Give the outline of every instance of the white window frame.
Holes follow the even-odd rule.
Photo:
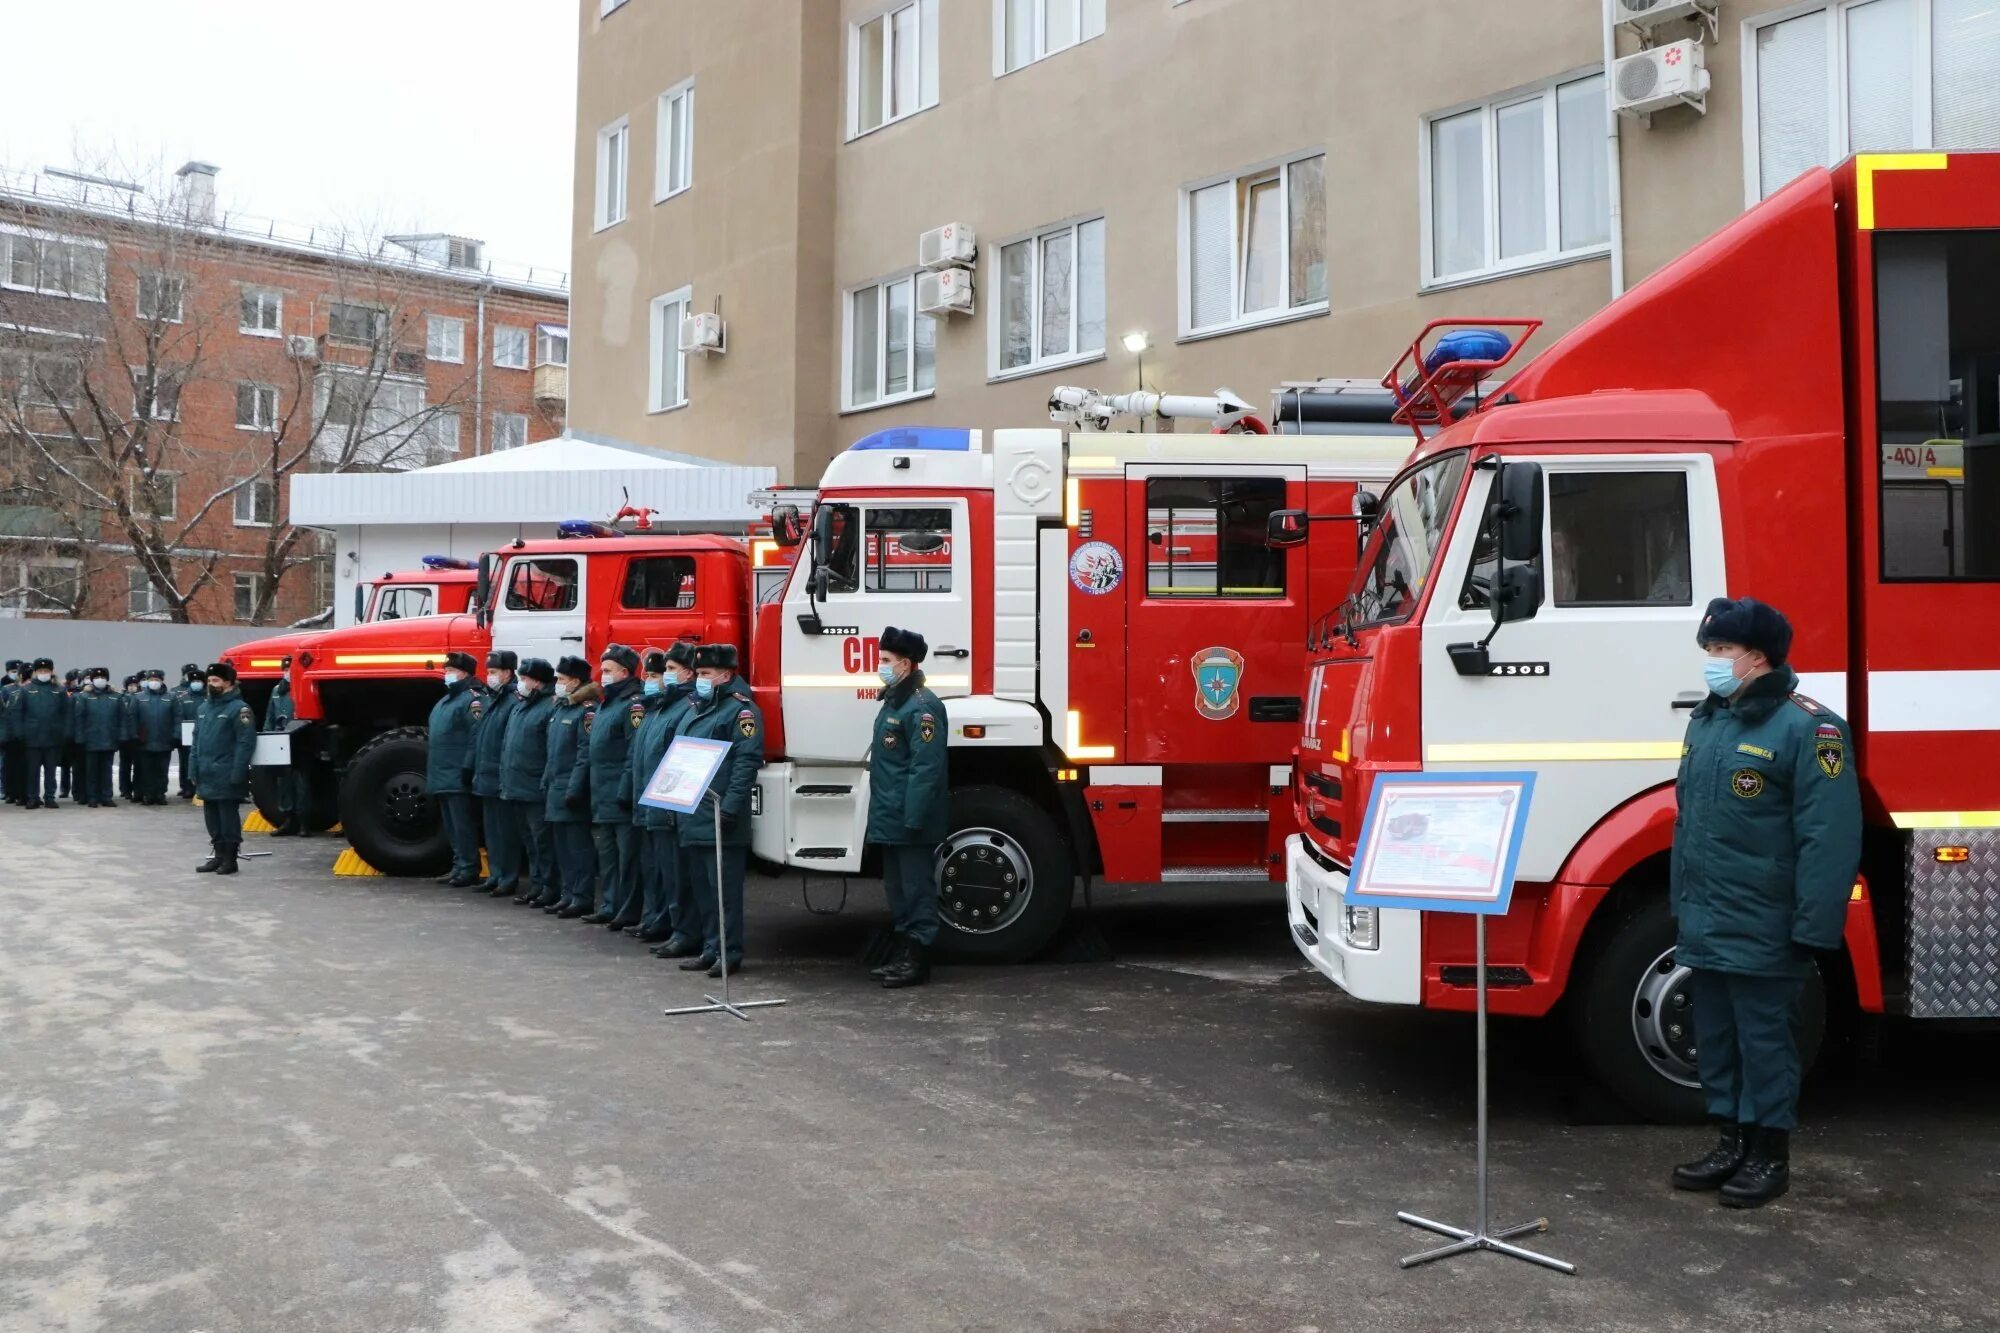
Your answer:
[[[535,347],[535,366],[554,365],[567,367],[569,363],[569,326],[543,323],[536,326]],[[561,339],[562,349],[560,357],[551,356],[550,349],[556,339]]]
[[[26,615],[64,613],[73,605],[78,594],[82,592],[80,562],[74,559],[59,557],[40,557],[8,562],[6,568],[14,574],[15,592],[0,595],[0,606],[17,610]],[[70,601],[50,601],[31,587],[35,570],[59,570],[64,572],[71,587]]]
[[[528,442],[529,414],[496,410],[492,416],[492,429],[489,452],[496,453],[525,447]],[[504,446],[500,444],[501,428],[503,421],[509,424],[509,434],[518,434],[518,441]],[[518,430],[514,429],[514,423],[518,423]]]
[[[182,397],[187,383],[155,368],[152,400],[142,401],[140,397],[145,366],[133,366],[129,368],[133,392],[133,416],[135,420],[167,423],[178,422]],[[173,409],[170,413],[162,414],[156,411],[159,387],[164,383],[174,384]]]
[[[656,107],[655,205],[691,189],[694,137],[695,79],[689,78],[659,94]],[[669,143],[672,104],[678,101],[684,106],[678,143]],[[679,177],[672,171],[675,164],[674,149],[678,152]]]
[[[465,357],[465,335],[466,321],[462,318],[428,314],[426,332],[426,355],[428,360],[441,363],[463,364]]]
[[[934,353],[932,386],[916,389],[916,320],[932,319],[934,332],[942,326],[942,320],[919,312],[916,301],[919,269],[907,268],[844,288],[841,295],[842,326],[840,375],[842,414],[856,413],[932,397],[935,393],[936,367]],[[855,294],[870,288],[877,289],[877,336],[879,340],[876,359],[877,397],[864,402],[854,401],[852,380],[854,341],[853,316]],[[906,281],[911,287],[909,345],[911,389],[895,395],[886,394],[888,317],[888,288]]]
[[[327,304],[327,338],[330,343],[339,346],[372,348],[381,346],[388,329],[388,312],[383,308],[368,302],[334,300]],[[358,340],[335,331],[335,308],[366,311],[373,316],[369,336]]]
[[[150,271],[135,276],[135,315],[141,321],[178,324],[183,322],[185,305],[186,281],[185,276],[162,271]],[[148,281],[174,284],[175,305],[172,315],[148,315],[144,308],[144,290]]]
[[[528,370],[530,364],[531,346],[528,330],[519,326],[495,325],[493,332],[492,365],[497,368]],[[502,334],[510,336],[510,341],[518,340],[519,352],[518,359],[502,359]]]
[[[1069,344],[1075,350],[1080,328],[1079,270],[1074,258],[1079,251],[1080,228],[1094,222],[1106,227],[1106,281],[1108,289],[1109,233],[1105,214],[1098,211],[1022,233],[983,247],[990,253],[986,283],[988,315],[988,382],[1000,382],[1106,358],[1107,346],[1087,351],[1074,350],[1051,357],[1038,355],[1042,342],[1041,264],[1046,240],[1067,233],[1071,239],[1072,267],[1071,278]],[[1032,297],[1032,344],[1038,354],[1023,366],[1003,367],[1004,325],[1003,255],[1006,250],[1023,242],[1031,243],[1034,262],[1030,285]],[[1110,338],[1107,294],[1106,345]]]
[[[628,212],[630,153],[630,132],[629,117],[622,117],[598,131],[596,143],[596,174],[594,180],[594,231],[602,231],[625,221]],[[609,172],[614,151],[619,158],[615,200],[611,192],[612,182]]]
[[[461,441],[461,413],[455,408],[444,408],[431,413],[424,426],[427,434],[427,451],[432,458],[460,457]]]
[[[242,381],[237,386],[239,397],[235,406],[240,417],[236,421],[236,429],[249,432],[268,432],[276,428],[279,413],[280,395],[276,387],[250,381]],[[253,411],[253,421],[247,424],[240,420],[241,390],[250,387],[257,395],[257,410]],[[269,408],[268,415],[262,411],[263,396],[268,394]]]
[[[152,583],[143,566],[136,563],[128,567],[128,619],[149,619],[167,615],[170,610],[165,597]],[[144,597],[143,606],[135,606],[133,599]]]
[[[247,528],[268,528],[274,525],[276,510],[276,487],[270,480],[261,478],[244,479],[232,497],[232,512],[233,526]],[[256,516],[258,509],[257,499],[258,495],[267,496],[266,517],[260,520]],[[243,501],[249,498],[249,517],[245,518]]]
[[[239,332],[247,336],[270,338],[279,338],[283,336],[283,292],[277,289],[257,286],[245,286],[239,289]],[[242,304],[250,300],[255,300],[260,316],[268,300],[272,315],[272,328],[266,329],[258,325],[243,324],[242,319]]]
[[[1610,240],[1564,250],[1561,245],[1560,141],[1558,131],[1558,89],[1602,74],[1602,65],[1589,65],[1566,71],[1554,77],[1423,115],[1419,123],[1419,224],[1421,291],[1439,291],[1606,256],[1611,250]],[[1482,202],[1484,266],[1446,274],[1436,273],[1433,156],[1433,124],[1471,112],[1482,112]],[[1544,221],[1555,248],[1502,260],[1497,257],[1499,241],[1498,139],[1495,127],[1498,111],[1538,99],[1542,100],[1544,163]],[[1611,88],[1606,79],[1607,115]],[[1603,152],[1601,136],[1593,141]]]
[[[687,406],[689,402],[687,379],[688,355],[679,351],[679,325],[691,311],[692,287],[688,285],[652,298],[648,312],[649,334],[648,413],[655,414],[676,410]],[[676,359],[678,386],[668,386],[663,383],[661,369],[668,348],[672,348]],[[662,322],[668,306],[675,306],[679,312],[667,328]],[[669,387],[677,388],[677,394],[670,399],[666,394]]]
[[[940,42],[927,40],[924,30],[928,15],[942,29],[939,13],[943,0],[928,4],[923,0],[889,0],[857,15],[847,25],[847,51],[846,138],[849,142],[914,117],[938,105],[942,58]],[[890,102],[895,77],[894,58],[894,16],[905,9],[916,9],[916,63],[918,94],[915,105],[886,116],[879,124],[866,128],[861,125],[862,85],[862,29],[881,18],[885,23],[881,76],[885,103]],[[927,51],[936,54],[938,66],[931,71],[931,94],[925,98],[924,63]]]
[[[177,518],[179,474],[160,471],[154,473],[155,491],[164,483],[167,492],[168,512],[154,514],[141,509],[139,497],[145,478],[143,472],[133,472],[129,478],[127,499],[129,508],[136,517],[171,520]]]
[[[1104,35],[1108,22],[1105,13],[1109,0],[1075,0],[1078,10],[1078,39],[1053,47],[1048,46],[1047,19],[1048,0],[1032,0],[1034,32],[1029,59],[1011,69],[1007,67],[1007,12],[1009,0],[993,0],[993,74],[996,79],[1032,66],[1044,60]],[[1098,26],[1095,32],[1086,31],[1094,17]]]
[[[254,620],[257,605],[260,600],[266,576],[262,572],[244,571],[233,571],[231,578],[233,619],[240,623],[248,623]],[[247,615],[237,608],[246,584],[250,590],[250,607]]]
[[[1323,147],[1313,147],[1265,161],[1247,168],[1220,173],[1183,185],[1178,203],[1177,288],[1179,342],[1188,342],[1327,314],[1330,307],[1327,298],[1298,306],[1290,305],[1290,168],[1296,163],[1322,158],[1324,176],[1327,153]],[[1278,270],[1284,287],[1277,308],[1249,315],[1235,314],[1229,320],[1199,327],[1192,325],[1191,216],[1193,194],[1207,188],[1267,176],[1276,171],[1280,184],[1280,213]],[[1244,261],[1241,208],[1232,200],[1231,310],[1240,308]],[[1324,242],[1329,270],[1332,264],[1331,211],[1329,207],[1329,232]],[[1330,196],[1333,183],[1325,182]]]
[[[626,4],[628,0],[600,0],[600,19],[607,17]]]
[[[106,303],[108,299],[108,245],[98,240],[20,226],[0,224],[0,287],[71,299]],[[40,285],[41,273],[38,261],[36,284],[18,284],[13,280],[12,246],[15,239],[24,239],[38,244],[57,243],[73,250],[82,249],[94,251],[98,258],[96,294],[77,294],[65,287]]]

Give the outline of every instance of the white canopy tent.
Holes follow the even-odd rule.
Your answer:
[[[298,474],[291,477],[290,516],[293,523],[329,529],[335,536],[334,623],[350,624],[355,615],[355,587],[389,572],[414,568],[427,553],[470,559],[514,540],[553,537],[556,523],[570,519],[609,520],[624,503],[653,509],[652,525],[659,530],[745,532],[760,515],[749,497],[776,484],[775,468],[732,465],[569,434],[549,441],[401,473]]]

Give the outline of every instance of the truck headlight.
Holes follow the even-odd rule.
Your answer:
[[[1341,917],[1341,929],[1344,940],[1352,948],[1372,951],[1378,947],[1377,919],[1377,909],[1369,906],[1343,906]]]

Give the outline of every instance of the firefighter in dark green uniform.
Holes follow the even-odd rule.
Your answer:
[[[594,915],[597,872],[596,852],[591,837],[588,792],[576,790],[577,769],[588,770],[581,758],[600,694],[587,661],[567,654],[554,665],[556,706],[546,728],[547,748],[544,774],[545,816],[563,891],[556,915],[564,920]]]
[[[138,754],[136,713],[134,709],[140,689],[140,676],[135,674],[123,678],[121,700],[125,709],[124,736],[118,748],[118,793],[121,800],[137,803]]]
[[[946,838],[949,817],[948,720],[943,702],[927,688],[921,667],[929,648],[921,633],[891,626],[883,630],[880,641],[881,704],[874,729],[869,760],[870,790],[866,838],[881,849],[884,888],[893,916],[895,943],[888,961],[870,973],[887,988],[921,985],[929,976],[928,958],[939,929],[935,848]]]
[[[240,803],[248,797],[249,772],[256,744],[257,728],[255,715],[236,687],[236,671],[227,662],[211,663],[206,676],[207,694],[197,712],[191,762],[196,793],[202,801],[205,825],[211,841],[212,858],[196,867],[197,873],[235,874],[242,837]]]
[[[523,855],[513,868],[517,879],[508,881],[506,868],[497,868],[493,897],[512,895],[517,905],[539,905],[551,912],[558,910],[562,899],[561,880],[556,871],[552,840],[546,817],[543,779],[548,757],[548,726],[555,707],[553,666],[544,659],[531,657],[520,662],[516,685],[519,702],[507,719],[502,756],[500,796],[508,814],[514,820]]]
[[[0,677],[0,792],[8,804],[25,805],[26,766],[23,748],[15,731],[13,720],[14,701],[27,674],[28,663],[11,658],[6,662],[4,677]]]
[[[634,730],[628,719],[629,704],[641,695],[640,656],[630,647],[613,643],[605,648],[599,665],[600,701],[594,706],[596,717],[586,719],[585,751],[572,778],[572,791],[587,791],[600,886],[596,912],[584,920],[618,931],[637,924],[640,918],[638,839],[631,820],[631,798],[627,773],[629,742]]]
[[[73,702],[71,738],[82,756],[74,789],[77,804],[95,808],[110,808],[119,804],[114,797],[114,766],[119,746],[125,738],[127,711],[122,694],[113,691],[109,668],[99,667],[89,670],[84,688]]]
[[[178,723],[191,723],[195,721],[206,690],[204,674],[196,664],[188,663],[182,669],[182,682],[170,692],[176,701]],[[191,758],[191,746],[177,742],[178,793],[181,799],[191,800],[195,795]]]
[[[666,941],[664,891],[651,840],[646,837],[644,817],[647,810],[636,802],[650,773],[639,773],[639,756],[648,718],[662,711],[669,699],[665,678],[667,661],[665,652],[655,649],[644,653],[642,691],[631,698],[628,708],[630,725],[624,793],[637,854],[637,882],[638,922],[625,928],[625,933],[653,946]]]
[[[17,693],[13,707],[13,734],[23,747],[25,770],[25,808],[58,808],[58,789],[63,747],[67,743],[71,725],[71,700],[67,691],[54,678],[52,660],[46,657],[34,659],[30,680]]]
[[[475,659],[462,651],[446,655],[443,677],[445,693],[430,712],[426,778],[427,790],[436,800],[451,852],[451,871],[436,882],[455,888],[471,887],[480,881],[480,835],[473,809],[472,779],[474,762],[473,741],[476,728],[485,710],[485,697],[476,687],[472,675],[478,668]]]
[[[739,971],[743,954],[743,894],[751,831],[751,795],[764,760],[763,718],[747,683],[738,676],[739,652],[732,644],[707,644],[695,649],[695,707],[682,725],[681,736],[730,742],[731,749],[715,776],[699,812],[678,821],[684,873],[692,875],[695,906],[702,919],[701,954],[681,961],[681,970],[707,970],[712,978]],[[721,829],[719,868],[716,817],[719,807]]]
[[[490,701],[475,737],[473,792],[478,801],[482,831],[488,859],[488,875],[471,887],[493,896],[503,880],[509,884],[508,897],[518,882],[525,852],[521,828],[502,798],[502,767],[507,723],[521,700],[516,684],[517,655],[511,650],[495,649],[487,655],[485,681]]]
[[[694,687],[694,646],[678,642],[663,654],[659,691],[647,698],[646,711],[631,745],[631,780],[634,796],[634,819],[642,825],[653,873],[639,938],[655,944],[651,952],[660,957],[687,957],[698,953],[702,942],[681,859],[674,812],[637,802],[692,708]]]
[[[1863,821],[1844,720],[1796,691],[1798,677],[1786,663],[1793,631],[1780,612],[1751,598],[1711,600],[1696,635],[1708,653],[1704,675],[1710,691],[1691,716],[1676,785],[1678,808],[1672,852],[1671,903],[1679,927],[1675,961],[1691,969],[1697,1061],[1709,1113],[1721,1130],[1720,1144],[1704,1158],[1675,1168],[1672,1182],[1681,1189],[1719,1189],[1724,1205],[1754,1208],[1786,1192],[1789,1182],[1789,1133],[1794,1128],[1801,1071],[1793,1020],[1801,989],[1817,953],[1838,949],[1859,859]]]
[[[166,690],[163,671],[150,669],[142,674],[141,690],[133,706],[136,740],[139,749],[137,794],[140,805],[158,806],[166,803],[168,764],[179,742],[178,705]]]
[[[279,819],[271,834],[276,837],[303,836],[306,832],[307,798],[304,781],[296,765],[286,765],[277,776]],[[283,735],[296,717],[296,704],[292,692],[292,659],[288,656],[283,659],[283,673],[266,704],[262,730]]]

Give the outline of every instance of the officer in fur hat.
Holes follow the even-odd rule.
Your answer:
[[[516,683],[517,654],[511,650],[495,648],[487,655],[485,680],[489,702],[475,735],[473,793],[477,797],[489,874],[472,887],[492,895],[502,881],[516,884],[525,852],[522,828],[502,797],[504,752],[507,724],[522,700]]]
[[[1861,807],[1845,721],[1797,691],[1798,677],[1787,663],[1793,629],[1778,610],[1748,597],[1712,599],[1697,630],[1709,693],[1691,716],[1676,784],[1678,811],[1672,850],[1670,902],[1679,927],[1675,961],[1690,969],[1697,1062],[1709,1113],[1720,1129],[1720,1142],[1705,1158],[1675,1168],[1672,1183],[1683,1190],[1718,1190],[1724,1206],[1756,1207],[1786,1192],[1789,1182],[1789,1132],[1794,1128],[1801,1071],[1793,1014],[1816,952],[1838,949],[1861,846]]]
[[[63,753],[72,725],[71,696],[54,678],[52,659],[43,657],[33,660],[30,677],[16,695],[12,712],[12,735],[23,746],[25,808],[58,808],[58,791]]]
[[[633,728],[628,717],[631,704],[641,697],[640,658],[634,648],[614,643],[606,647],[599,663],[599,685],[602,696],[585,722],[585,752],[571,781],[574,790],[580,781],[587,795],[600,885],[596,911],[584,921],[620,931],[638,925],[641,916],[640,839],[632,822],[630,785],[627,770]]]
[[[732,974],[740,970],[743,951],[743,893],[751,830],[751,795],[763,762],[763,717],[749,686],[737,673],[740,658],[734,644],[708,644],[695,649],[695,708],[682,725],[682,736],[728,742],[732,748],[716,774],[700,812],[678,820],[684,872],[691,876],[696,910],[702,914],[702,952],[679,963],[682,970],[707,970],[712,977],[720,977],[725,963]],[[720,811],[720,877],[718,881],[716,809]],[[723,898],[726,923],[718,918],[718,887]]]
[[[929,978],[928,958],[939,929],[935,849],[949,831],[949,777],[947,761],[948,718],[942,701],[926,685],[922,665],[929,648],[921,633],[890,626],[880,636],[881,706],[875,723],[869,761],[870,791],[866,837],[881,849],[884,888],[893,916],[895,943],[889,960],[870,973],[888,989],[919,985]]]
[[[443,671],[444,695],[433,707],[428,720],[429,734],[426,775],[427,791],[437,800],[440,817],[451,849],[451,870],[436,882],[455,888],[471,887],[480,882],[480,835],[473,796],[474,736],[486,707],[484,693],[475,688],[474,675],[479,666],[471,654],[455,651],[447,654]]]
[[[212,858],[196,867],[198,873],[236,874],[242,837],[240,806],[249,794],[249,773],[256,745],[257,725],[254,712],[238,690],[235,669],[225,661],[209,665],[206,678],[207,693],[197,712],[191,762],[196,793],[202,801],[204,820],[211,842]]]

